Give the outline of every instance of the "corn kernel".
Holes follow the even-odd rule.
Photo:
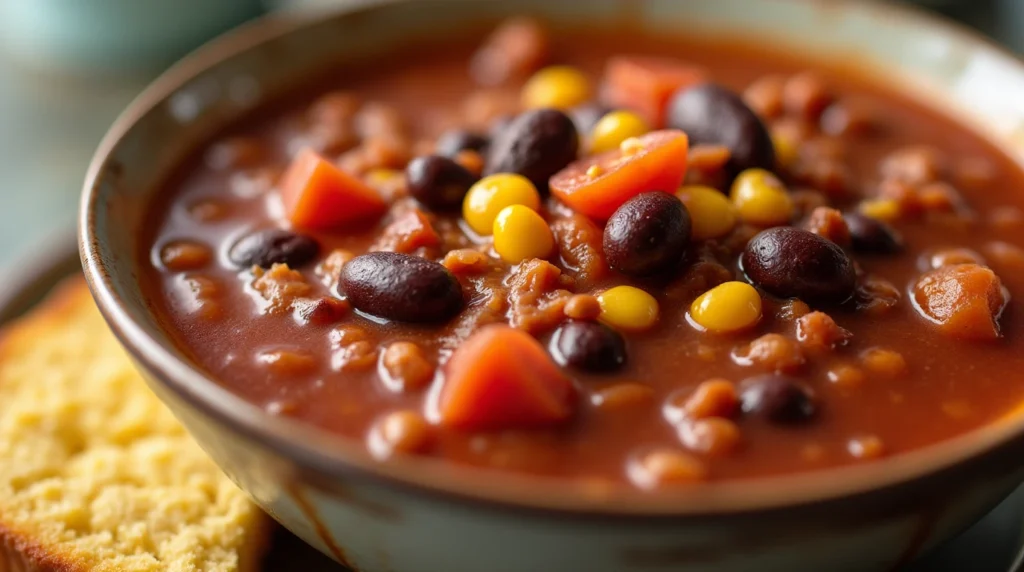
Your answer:
[[[737,221],[736,209],[726,196],[711,187],[695,185],[681,187],[676,194],[688,209],[692,225],[692,238],[696,240],[703,240],[721,237],[732,231]]]
[[[598,300],[601,307],[600,320],[615,328],[624,330],[637,331],[649,329],[657,322],[659,314],[658,304],[654,297],[642,290],[631,286],[617,286],[605,291],[598,296]]]
[[[617,149],[626,140],[633,137],[638,137],[650,131],[650,127],[644,119],[632,111],[613,111],[600,118],[593,128],[590,140],[590,149],[592,153],[600,153]]]
[[[753,286],[743,282],[731,281],[719,285],[701,295],[691,305],[688,316],[691,322],[703,330],[718,333],[725,333],[739,331],[752,327],[760,320],[762,313],[762,302],[759,294]]]
[[[862,213],[870,217],[885,221],[893,221],[899,218],[900,214],[900,207],[898,202],[893,199],[872,199],[861,202],[858,210]]]
[[[639,137],[630,137],[620,142],[619,147],[620,151],[625,155],[633,155],[645,150],[645,144]]]
[[[404,173],[395,169],[381,168],[375,168],[368,171],[365,176],[365,180],[370,186],[375,187],[386,185],[391,183],[397,179],[404,179]]]
[[[796,161],[798,157],[798,148],[792,138],[781,132],[774,132],[771,136],[776,157],[776,163],[781,166],[786,167],[792,166]]]
[[[534,211],[524,205],[511,205],[501,210],[495,219],[493,225],[494,247],[503,260],[515,264],[527,259],[538,258],[545,258],[550,255],[554,248],[554,240],[551,230],[543,218]]]
[[[578,69],[568,66],[550,66],[535,73],[526,83],[523,88],[521,97],[523,106],[528,109],[546,108],[567,109],[584,103],[591,98],[591,87],[589,79]]]
[[[483,178],[471,187],[463,201],[463,216],[469,226],[480,235],[487,235],[492,232],[494,221],[500,211],[508,206],[518,204],[535,211],[540,208],[540,197],[538,191],[530,181],[521,175],[508,173],[499,173]]]
[[[740,216],[745,222],[759,226],[774,226],[788,223],[792,217],[794,209],[792,201],[781,182],[771,173],[762,169],[753,168],[740,172],[732,186],[730,196]]]

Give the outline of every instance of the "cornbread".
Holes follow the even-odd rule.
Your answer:
[[[229,572],[256,570],[269,521],[216,467],[157,398],[149,391],[99,315],[81,279],[64,284],[38,309],[8,329],[0,338],[0,537],[1,543],[0,572],[28,570]]]

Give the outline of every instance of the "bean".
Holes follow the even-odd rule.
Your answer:
[[[857,252],[884,254],[898,253],[902,249],[902,240],[897,231],[887,224],[879,220],[857,212],[848,212],[843,217],[849,230],[853,250]]]
[[[746,379],[741,385],[743,389],[740,396],[741,410],[748,416],[758,417],[777,424],[797,424],[808,420],[816,414],[817,407],[815,400],[810,391],[793,378],[777,374],[768,374]]]
[[[281,229],[267,229],[247,235],[236,242],[231,248],[228,254],[229,260],[239,268],[247,268],[255,265],[266,269],[276,263],[285,264],[293,268],[299,267],[315,258],[319,252],[319,244],[313,237]]]
[[[853,295],[856,281],[855,269],[849,256],[835,243],[808,231],[791,227],[775,227],[758,233],[749,242],[741,258],[741,268],[751,282],[770,294],[783,298],[798,298],[810,303],[837,304],[844,302]]]
[[[614,269],[629,276],[644,276],[670,269],[679,262],[690,240],[691,232],[691,221],[687,209],[677,197],[661,191],[653,191],[640,194],[627,201],[615,211],[606,224],[603,236],[603,247],[607,263]]]
[[[484,174],[507,173],[517,173],[526,177],[540,190],[547,190],[550,177],[576,159],[579,144],[577,131],[571,119],[562,112],[552,109],[539,109],[523,113],[515,118],[493,141],[489,150]]]
[[[594,103],[588,103],[576,107],[569,110],[569,114],[575,125],[578,133],[585,134],[590,134],[599,119],[614,109],[606,106]]]
[[[464,304],[461,286],[453,275],[441,264],[415,256],[391,252],[374,252],[355,257],[341,268],[337,290],[359,311],[376,317],[403,322],[440,322],[448,320],[459,312]]]
[[[160,249],[160,260],[168,270],[175,271],[197,270],[207,265],[212,257],[212,253],[207,245],[194,241],[182,240],[168,243]]]
[[[368,445],[372,454],[379,458],[387,458],[395,454],[408,454],[420,452],[429,447],[431,436],[431,426],[420,414],[414,411],[405,410],[389,413],[374,424],[368,437]]]
[[[445,132],[439,138],[436,145],[436,154],[454,159],[460,152],[468,150],[483,153],[489,144],[489,137],[470,131],[456,129]]]
[[[497,138],[510,126],[515,117],[514,115],[501,115],[491,120],[488,130],[488,134],[489,142],[493,142]]]
[[[600,373],[613,371],[622,367],[627,360],[625,342],[621,335],[607,326],[596,322],[570,320],[559,327],[555,332],[550,343],[550,350],[556,362],[564,366],[573,366],[582,370]]]
[[[716,417],[703,418],[705,419],[689,420],[678,427],[678,435],[685,446],[692,451],[712,456],[724,456],[734,451],[740,443],[741,439],[740,429],[732,420]]]
[[[434,210],[451,210],[460,208],[467,192],[477,179],[470,171],[450,158],[436,155],[416,157],[407,165],[406,176],[408,192],[422,204]]]
[[[775,158],[775,152],[769,132],[759,118],[743,101],[739,95],[724,87],[713,84],[703,84],[683,89],[674,94],[669,103],[668,126],[686,131],[692,145],[722,145],[729,148],[731,155],[727,168],[732,175],[749,168],[773,169]]]

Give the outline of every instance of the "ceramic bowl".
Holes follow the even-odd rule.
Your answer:
[[[358,570],[412,572],[724,571],[741,570],[892,570],[962,529],[1005,497],[1024,477],[1024,417],[1012,417],[948,442],[874,463],[789,477],[714,483],[651,494],[635,490],[593,490],[568,483],[454,467],[438,460],[397,458],[383,463],[372,460],[364,446],[267,413],[221,388],[190,363],[171,340],[151,310],[138,279],[144,212],[170,169],[214,131],[248,112],[262,101],[340,62],[369,58],[409,36],[432,36],[513,13],[530,12],[558,22],[613,25],[625,17],[645,28],[682,33],[740,35],[870,67],[989,133],[1018,156],[1024,154],[1024,67],[1010,55],[959,29],[917,13],[871,3],[788,0],[677,0],[495,1],[383,1],[346,2],[315,15],[268,18],[202,48],[159,79],[125,112],[102,143],[89,172],[82,204],[80,246],[86,274],[101,309],[152,385],[221,467],[277,520],[322,551]]]

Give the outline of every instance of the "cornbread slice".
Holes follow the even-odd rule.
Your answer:
[[[269,520],[227,479],[144,384],[97,311],[81,278],[61,286],[41,307],[9,328],[0,339],[0,572],[31,570],[88,571],[256,571]]]

